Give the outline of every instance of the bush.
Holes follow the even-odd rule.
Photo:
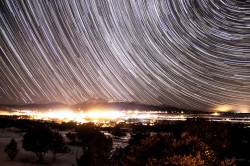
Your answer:
[[[17,147],[17,143],[14,138],[12,138],[9,144],[5,147],[4,152],[8,155],[11,160],[15,160],[14,159],[17,155],[19,152],[18,148]]]

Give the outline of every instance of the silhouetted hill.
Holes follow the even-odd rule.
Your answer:
[[[63,109],[67,108],[75,110],[87,110],[94,109],[103,110],[107,109],[114,110],[130,110],[151,111],[161,111],[171,113],[182,113],[180,112],[187,113],[194,113],[192,114],[206,113],[206,111],[194,110],[184,109],[170,106],[166,105],[151,105],[132,102],[117,102],[119,101],[111,102],[107,101],[103,99],[90,99],[83,102],[72,105],[69,105],[61,103],[56,102],[40,104],[35,104],[15,105],[0,105],[0,108],[7,110],[16,109],[42,109],[40,110],[49,109]]]

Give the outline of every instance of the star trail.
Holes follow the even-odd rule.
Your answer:
[[[179,107],[192,108],[209,108],[221,105],[229,105],[239,109],[243,108],[249,112],[250,102],[250,2],[237,0],[85,0],[71,0],[67,1],[57,0],[0,0],[0,6],[0,79],[0,104],[15,104],[57,102],[72,104],[95,98],[101,98],[109,100],[132,101],[149,104],[165,104]]]

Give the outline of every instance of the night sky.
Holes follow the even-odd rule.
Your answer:
[[[148,104],[165,104],[179,107],[204,109],[224,105],[229,105],[249,112],[250,102],[250,3],[238,0],[123,0],[90,0],[86,1],[70,0],[1,0],[0,7],[0,104],[15,104],[60,102],[68,104],[73,104],[93,98],[102,98],[106,100],[133,101]]]

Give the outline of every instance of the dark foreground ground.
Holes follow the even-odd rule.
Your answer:
[[[54,122],[19,119],[16,117],[2,116],[0,119],[0,166],[15,165],[15,166],[44,165],[101,165],[184,165],[250,165],[250,128],[248,123],[217,122],[206,119],[198,118],[194,118],[183,121],[162,121],[151,126],[140,123],[132,124],[118,124],[114,127],[101,127],[101,124],[97,125],[90,123],[78,125],[73,122],[59,124]],[[17,145],[11,147],[7,152],[6,147],[13,137]],[[11,153],[16,154],[12,161],[10,158]],[[40,151],[45,156],[39,155]],[[122,139],[129,137],[131,139]]]

